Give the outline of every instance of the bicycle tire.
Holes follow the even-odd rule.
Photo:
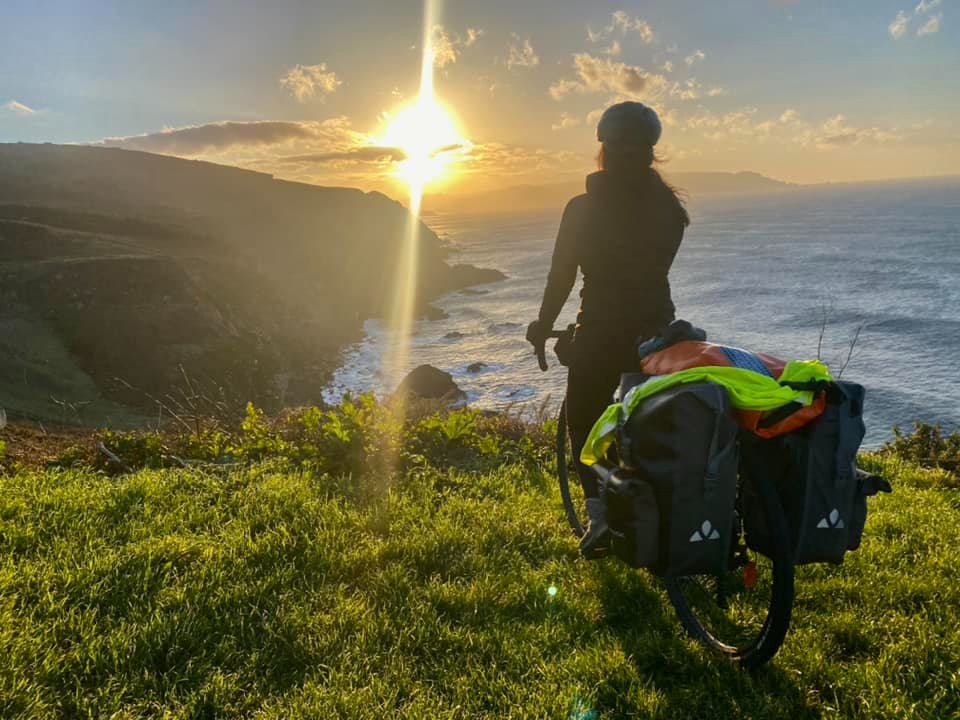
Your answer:
[[[565,400],[561,405],[557,421],[557,431],[555,448],[558,478],[561,496],[570,528],[577,539],[582,538],[585,532],[584,526],[576,510],[571,494],[569,482],[569,468],[567,452],[568,437],[566,419]]]
[[[734,645],[725,641],[708,627],[691,605],[684,593],[687,578],[665,578],[664,583],[679,620],[687,632],[709,648],[732,660],[748,670],[755,670],[771,660],[782,645],[788,632],[794,600],[794,569],[791,544],[786,518],[776,489],[771,481],[755,483],[754,490],[760,498],[773,546],[769,560],[772,565],[772,585],[766,617],[758,633],[748,641]]]

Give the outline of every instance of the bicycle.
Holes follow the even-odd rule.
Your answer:
[[[791,555],[791,542],[786,517],[773,479],[768,477],[766,482],[752,483],[749,491],[739,479],[734,523],[736,539],[732,545],[729,563],[725,574],[660,578],[684,630],[711,650],[749,670],[754,670],[771,660],[784,642],[790,623],[794,598],[794,566]],[[561,406],[557,420],[556,453],[558,480],[565,513],[572,532],[577,539],[584,535],[582,491],[575,499],[568,478],[574,460],[570,455],[564,402]],[[753,553],[747,546],[744,536],[741,511],[743,494],[747,491],[756,493],[772,543],[770,556]],[[540,370],[548,370],[545,349],[547,339],[569,340],[568,330],[554,330],[535,348]],[[603,483],[610,482],[616,467],[611,463],[598,463],[590,467]]]

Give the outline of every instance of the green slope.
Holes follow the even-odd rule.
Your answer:
[[[345,480],[259,465],[242,471],[148,470],[114,479],[88,471],[23,471],[0,482],[0,717],[515,718],[815,718],[949,718],[960,713],[960,552],[954,528],[960,525],[960,495],[936,485],[937,473],[870,458],[870,468],[888,473],[896,493],[873,500],[864,546],[841,567],[799,568],[794,628],[774,664],[754,678],[712,657],[682,633],[655,579],[612,562],[584,564],[562,522],[558,493],[530,454],[477,472],[417,466],[388,484]]]

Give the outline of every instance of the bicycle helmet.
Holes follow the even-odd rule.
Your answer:
[[[634,101],[625,101],[611,106],[604,111],[597,126],[597,138],[600,142],[618,145],[644,145],[655,146],[659,139],[662,131],[661,121],[655,111],[642,103]]]

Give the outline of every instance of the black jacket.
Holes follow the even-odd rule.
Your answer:
[[[539,317],[544,327],[552,327],[576,280],[578,267],[583,273],[580,311],[577,318],[577,336],[600,341],[651,335],[675,319],[668,274],[681,241],[687,218],[685,211],[671,190],[651,171],[635,176],[623,176],[601,171],[587,176],[587,193],[573,198],[566,206],[558,233]]]

